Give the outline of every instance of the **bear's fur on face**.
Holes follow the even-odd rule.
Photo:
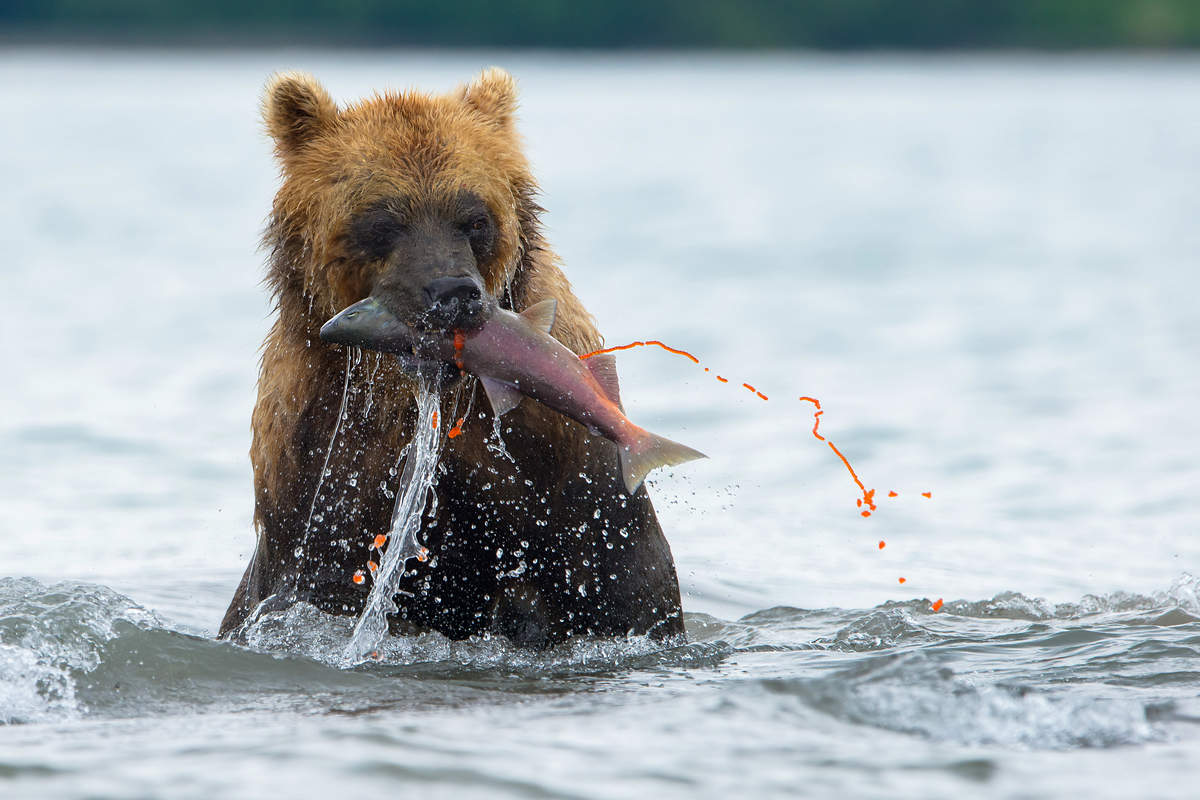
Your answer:
[[[528,244],[523,236],[540,210],[532,201],[535,186],[513,125],[517,91],[512,77],[495,68],[448,95],[384,92],[340,110],[317,80],[298,72],[275,75],[265,93],[263,115],[284,175],[266,240],[288,252],[276,253],[273,282],[301,282],[301,293],[312,301],[313,311],[328,316],[368,295],[376,296],[406,323],[429,328],[471,327],[478,317],[480,297],[500,298],[509,289]]]

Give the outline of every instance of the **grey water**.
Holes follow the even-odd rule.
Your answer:
[[[340,796],[397,791],[437,797],[1195,797],[1200,770],[1200,514],[1197,510],[1200,374],[1200,225],[1200,60],[1181,57],[867,57],[283,51],[112,51],[10,48],[0,53],[0,226],[5,390],[0,401],[0,796],[19,798]],[[689,642],[579,641],[544,654],[521,651],[496,638],[454,643],[434,634],[386,639],[377,662],[341,667],[355,622],[299,606],[258,619],[239,646],[212,637],[254,544],[248,445],[259,345],[271,322],[257,243],[278,175],[257,116],[258,92],[271,70],[308,69],[342,102],[385,88],[449,89],[490,63],[508,67],[522,86],[521,127],[541,186],[547,235],[611,345],[651,338],[691,351],[728,385],[686,360],[649,348],[619,355],[625,407],[635,422],[709,453],[710,459],[651,476],[650,488],[679,567]],[[827,445],[812,436],[813,410],[800,396],[820,398],[820,432],[844,453],[879,505],[862,518],[857,485]]]

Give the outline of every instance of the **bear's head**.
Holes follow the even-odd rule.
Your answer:
[[[274,142],[283,177],[265,239],[273,254],[269,280],[280,302],[306,306],[314,323],[371,294],[407,324],[428,329],[471,328],[480,321],[484,303],[495,299],[509,306],[524,258],[537,247],[535,187],[515,129],[516,84],[506,72],[493,68],[449,94],[382,93],[340,109],[312,76],[292,72],[274,76],[265,91],[263,117]]]

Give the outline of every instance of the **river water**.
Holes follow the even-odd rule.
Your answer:
[[[8,49],[0,54],[0,275],[6,391],[0,395],[0,796],[208,798],[408,792],[423,796],[1193,797],[1200,774],[1200,466],[1200,316],[1193,310],[1200,288],[1200,60],[1186,58],[578,56],[552,54]],[[581,641],[548,653],[524,653],[496,640],[453,643],[435,635],[389,641],[378,664],[338,669],[353,623],[301,607],[261,620],[243,647],[211,639],[253,546],[248,443],[259,344],[271,319],[256,242],[278,177],[256,115],[259,89],[273,69],[309,69],[343,102],[385,87],[447,89],[493,62],[509,68],[523,87],[522,128],[543,192],[548,235],[611,345],[651,337],[694,352],[711,372],[655,349],[620,355],[625,406],[633,420],[711,455],[649,481],[680,570],[690,642],[666,648],[644,641]],[[862,518],[852,477],[826,443],[812,437],[813,407],[801,395],[821,401],[820,430],[875,493],[876,513]]]

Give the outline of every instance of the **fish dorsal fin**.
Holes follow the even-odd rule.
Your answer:
[[[583,361],[607,397],[617,406],[621,407],[619,383],[615,356],[609,353],[605,353],[592,356]]]
[[[527,322],[535,328],[548,334],[555,321],[557,301],[555,298],[548,298],[532,305],[519,313]]]
[[[483,386],[493,411],[497,417],[501,417],[520,403],[523,396],[517,389],[506,383],[489,378],[480,376],[479,380]]]

